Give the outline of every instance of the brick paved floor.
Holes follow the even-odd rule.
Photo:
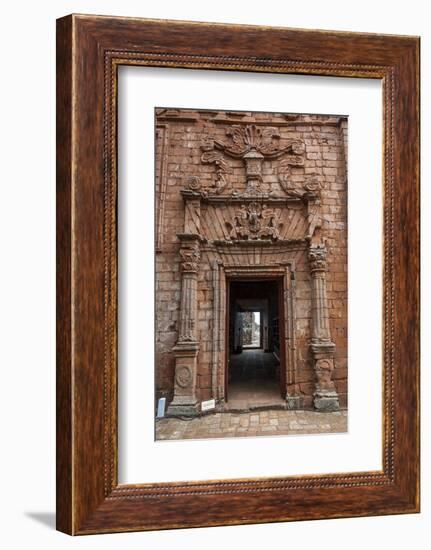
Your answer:
[[[347,431],[347,411],[341,411],[325,413],[306,411],[266,410],[241,413],[214,413],[204,416],[187,420],[175,418],[166,418],[158,420],[156,424],[156,440],[195,439],[284,435],[305,434],[340,433]]]

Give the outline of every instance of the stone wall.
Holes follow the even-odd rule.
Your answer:
[[[214,343],[217,326],[222,327],[221,319],[214,319],[215,311],[223,313],[223,304],[216,304],[215,278],[222,277],[218,265],[234,269],[289,266],[290,286],[295,298],[294,325],[294,346],[295,376],[288,383],[288,391],[300,397],[300,407],[311,408],[316,387],[316,365],[323,356],[309,350],[312,337],[313,282],[310,267],[310,246],[326,246],[326,293],[325,314],[328,318],[331,342],[335,345],[335,351],[329,353],[334,368],[330,373],[342,408],[347,404],[347,118],[334,116],[156,109],[156,397],[166,396],[168,403],[173,399],[175,380],[175,354],[173,350],[179,338],[182,275],[180,250],[182,245],[178,236],[187,233],[199,235],[196,336],[198,344],[195,389],[197,402],[215,397],[215,383],[220,389],[224,382],[223,373],[224,335],[221,328],[216,355]],[[239,152],[247,140],[258,143],[264,159],[257,159],[262,174],[254,178],[255,160]],[[254,233],[253,218],[263,229]],[[254,192],[257,201],[250,200]]]

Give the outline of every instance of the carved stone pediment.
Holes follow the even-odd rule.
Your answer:
[[[320,225],[320,206],[319,195],[322,188],[321,176],[314,174],[304,175],[302,168],[305,163],[305,143],[300,139],[280,139],[279,128],[259,126],[255,124],[246,125],[232,124],[225,130],[226,142],[214,137],[207,137],[201,144],[200,163],[214,165],[216,177],[208,184],[210,174],[207,170],[201,178],[190,174],[184,181],[184,186],[181,192],[185,201],[186,214],[185,221],[187,232],[198,235],[202,240],[211,243],[226,243],[234,245],[283,243],[287,245],[311,238]]]
[[[287,192],[290,173],[290,166],[303,166],[305,147],[303,140],[285,140],[281,144],[279,129],[271,127],[260,127],[253,124],[244,126],[234,125],[226,130],[226,135],[229,139],[228,143],[214,138],[206,138],[201,145],[202,152],[201,163],[213,163],[216,168],[216,178],[212,186],[206,189],[207,192],[220,194],[229,188],[229,192],[235,195],[249,197],[266,195],[262,189],[263,177],[263,161],[277,159],[283,156],[283,167],[280,173],[282,189]],[[243,192],[229,186],[229,180],[228,175],[231,171],[227,158],[242,160],[245,172],[246,188]],[[274,191],[267,195],[274,195]]]
[[[307,241],[311,238],[315,230],[320,227],[319,205],[317,201],[306,201],[300,196],[289,196],[274,198],[227,196],[215,194],[207,194],[199,189],[189,189],[182,189],[185,208],[185,229],[190,238],[196,239],[203,243],[211,243],[219,245],[223,243],[238,246],[243,246],[256,244],[273,246],[277,243],[287,246]],[[185,235],[177,234],[180,241],[184,240]],[[191,186],[196,187],[197,183],[193,181]]]

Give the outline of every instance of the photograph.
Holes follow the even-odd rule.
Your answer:
[[[56,490],[57,530],[72,535],[194,528],[342,518],[417,514],[420,510],[419,290],[420,260],[419,157],[420,37],[401,34],[380,19],[362,21],[355,32],[342,32],[330,23],[296,28],[278,12],[273,24],[245,25],[239,12],[237,23],[181,20],[71,14],[57,19],[56,328]],[[324,535],[309,543],[314,547],[329,537]],[[309,531],[292,543],[308,541]]]
[[[2,470],[1,539],[4,550],[143,550],[237,550],[261,550],[280,543],[303,550],[343,550],[427,548],[431,523],[431,422],[431,402],[422,395],[431,385],[431,347],[425,344],[431,329],[431,163],[426,160],[431,147],[431,30],[428,3],[391,1],[232,2],[107,0],[58,0],[54,2],[7,2],[3,6],[2,165],[2,366]]]
[[[303,435],[347,432],[348,428],[348,340],[347,173],[348,116],[341,114],[318,114],[191,109],[158,106],[155,113],[155,439],[164,440]]]

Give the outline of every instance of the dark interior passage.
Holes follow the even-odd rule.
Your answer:
[[[234,281],[230,282],[229,303],[229,350],[227,398],[229,408],[250,408],[283,403],[281,388],[282,384],[280,368],[280,339],[279,335],[280,315],[279,306],[280,290],[278,281],[270,280],[260,281]]]
[[[279,404],[285,404],[281,397],[279,381],[277,375],[277,371],[279,368],[279,362],[272,352],[265,352],[260,349],[245,349],[239,354],[231,355],[230,365],[232,376],[229,384],[228,405],[230,409],[250,409]]]

